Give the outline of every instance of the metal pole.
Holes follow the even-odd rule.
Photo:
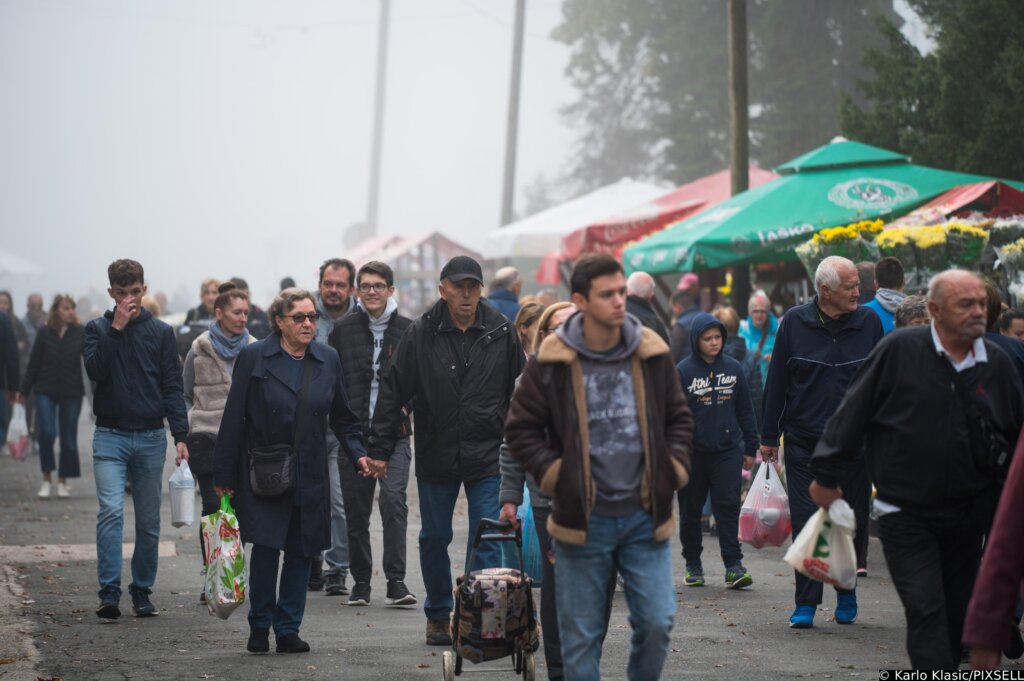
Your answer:
[[[519,99],[520,91],[526,0],[516,0],[513,53],[510,91],[507,124],[501,217],[500,226],[512,223],[514,198]]]
[[[383,130],[385,111],[386,81],[390,0],[380,0],[380,9],[377,62],[377,78],[374,107],[374,121],[371,154],[370,180],[365,239],[378,234],[378,214]]]
[[[728,0],[728,26],[731,148],[730,158],[731,174],[731,194],[735,195],[747,190],[749,186],[749,147],[748,130],[749,126],[748,103],[746,0]],[[751,290],[750,267],[745,264],[734,267],[731,295],[733,306],[743,318],[747,315],[746,309]]]

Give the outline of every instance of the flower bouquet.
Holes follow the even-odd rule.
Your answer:
[[[957,267],[970,270],[977,268],[989,238],[989,233],[979,227],[961,222],[950,222],[945,225],[946,231],[946,239],[947,261],[949,267]]]
[[[989,229],[990,236],[989,241],[993,246],[998,248],[1006,246],[1024,238],[1024,216],[1016,216],[1009,218],[995,220]]]
[[[823,258],[819,244],[815,237],[796,247],[795,252],[808,273],[809,278],[813,281],[816,270]]]
[[[884,222],[880,219],[874,220],[863,220],[849,226],[855,227],[862,239],[869,243],[875,242],[878,235],[883,232]]]
[[[913,228],[902,227],[893,229],[887,229],[875,237],[875,243],[882,257],[893,257],[900,261],[906,271],[916,267],[916,254],[910,234]]]

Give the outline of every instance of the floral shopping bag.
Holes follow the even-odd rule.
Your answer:
[[[201,526],[208,552],[205,589],[207,606],[210,614],[226,620],[234,610],[245,601],[247,578],[244,550],[239,531],[238,522],[228,496],[221,496],[221,510],[202,518]]]

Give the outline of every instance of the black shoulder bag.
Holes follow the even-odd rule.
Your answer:
[[[967,388],[958,372],[947,362],[951,374],[956,396],[964,409],[968,421],[970,437],[970,449],[975,465],[979,472],[993,477],[1001,481],[1005,480],[1012,460],[1014,445],[1008,442],[991,418],[991,413],[987,404],[973,396]]]
[[[296,486],[296,475],[299,439],[303,431],[307,408],[309,388],[311,376],[311,360],[303,359],[302,381],[294,426],[294,436],[292,445],[270,445],[262,447],[254,447],[250,449],[250,466],[249,473],[250,487],[255,495],[263,497],[277,497],[294,490]]]

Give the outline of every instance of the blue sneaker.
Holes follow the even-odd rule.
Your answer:
[[[835,610],[835,621],[840,624],[851,624],[856,621],[858,612],[856,591],[848,593],[837,593],[837,604]]]
[[[796,607],[793,614],[790,618],[790,627],[800,629],[812,628],[814,617],[816,613],[816,606],[808,605],[801,605]]]
[[[684,585],[694,587],[705,585],[704,573],[700,564],[686,567],[684,578]]]

